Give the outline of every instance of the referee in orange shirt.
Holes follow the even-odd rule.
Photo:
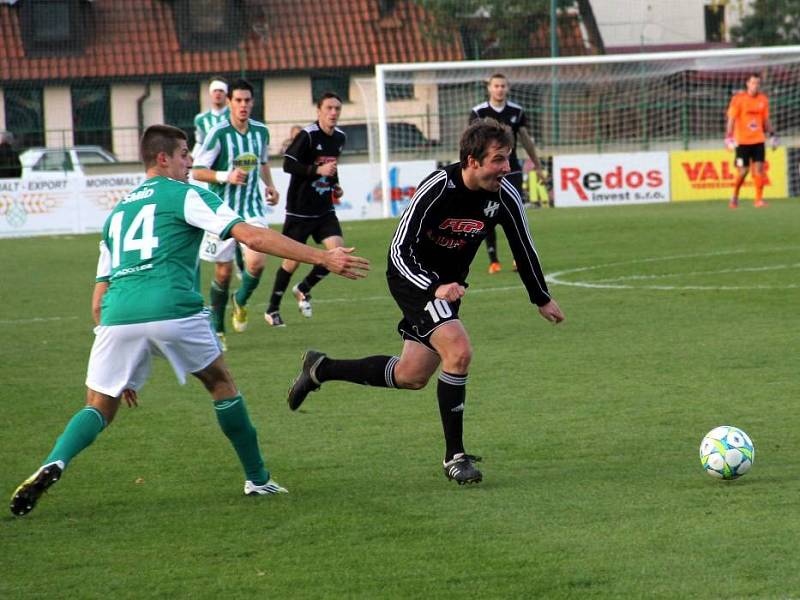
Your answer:
[[[766,207],[767,203],[763,199],[765,146],[766,135],[770,136],[772,147],[778,146],[778,139],[769,120],[769,102],[767,96],[759,91],[760,83],[760,76],[754,73],[749,76],[746,82],[746,90],[736,93],[731,100],[727,111],[726,146],[730,149],[735,149],[735,162],[738,172],[734,187],[734,191],[729,204],[729,208],[738,208],[738,198],[740,189],[752,164],[752,178],[755,189],[755,201],[753,205],[757,208]]]

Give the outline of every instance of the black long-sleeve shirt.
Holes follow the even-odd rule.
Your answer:
[[[460,163],[456,163],[435,171],[420,184],[401,219],[390,246],[388,261],[387,277],[401,277],[432,296],[439,285],[455,282],[465,285],[471,263],[490,228],[498,223],[503,227],[515,258],[520,276],[527,290],[532,303],[542,307],[551,300],[519,193],[508,181],[503,180],[499,192],[474,191],[467,188],[463,181]]]
[[[338,175],[326,177],[317,174],[316,170],[320,165],[337,160],[340,155],[346,140],[346,134],[336,127],[331,135],[326,134],[320,127],[318,121],[307,126],[293,139],[284,156],[283,170],[291,175],[287,196],[286,214],[293,217],[311,218],[323,215],[334,210],[333,201],[333,189],[338,183]]]

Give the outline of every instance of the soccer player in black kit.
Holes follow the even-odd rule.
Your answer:
[[[310,392],[317,390],[323,382],[336,380],[375,386],[418,390],[424,387],[440,366],[437,393],[446,447],[443,465],[445,475],[461,484],[481,482],[482,474],[474,465],[480,458],[465,452],[462,436],[467,377],[473,350],[467,332],[459,318],[459,305],[466,292],[469,267],[489,228],[499,224],[504,228],[530,299],[545,320],[558,323],[565,319],[557,303],[550,296],[533,242],[520,195],[506,178],[511,170],[508,160],[514,140],[510,129],[493,119],[475,121],[465,130],[460,143],[460,162],[435,171],[422,181],[402,217],[390,245],[387,274],[389,288],[403,315],[397,329],[404,341],[401,356],[374,356],[353,360],[336,360],[311,349],[304,354],[301,372],[288,391],[289,409],[296,410]]]
[[[282,234],[304,244],[310,236],[327,249],[343,246],[344,242],[340,225],[332,201],[343,194],[337,175],[337,162],[346,140],[346,134],[336,127],[342,108],[341,98],[333,92],[324,92],[317,103],[318,119],[295,136],[285,153],[283,170],[291,175],[287,198],[286,216]],[[284,259],[277,272],[269,305],[265,313],[265,320],[269,325],[277,327],[286,326],[279,311],[282,298],[299,263],[295,261]],[[314,266],[305,278],[292,289],[300,311],[304,317],[310,318],[312,314],[310,290],[329,273],[323,266]]]
[[[511,171],[506,178],[516,189],[521,196],[523,192],[523,176],[522,167],[517,155],[517,139],[521,142],[533,164],[534,169],[540,181],[544,181],[543,174],[532,137],[529,132],[527,117],[521,105],[508,100],[509,86],[506,76],[501,73],[495,73],[490,78],[487,84],[488,101],[479,104],[472,108],[469,119],[470,124],[477,119],[492,118],[506,125],[511,129],[513,136],[513,144],[509,160]],[[493,226],[486,234],[486,244],[490,260],[489,273],[493,274],[501,271],[501,264],[498,256],[495,230]]]

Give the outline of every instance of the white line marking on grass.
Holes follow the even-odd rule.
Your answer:
[[[382,300],[395,301],[387,289],[386,294],[379,296],[362,297],[340,298],[327,298],[317,299],[315,296],[312,301],[314,304],[331,303],[336,303],[370,301],[380,301]],[[479,293],[488,293],[524,289],[521,283],[518,285],[481,288],[468,287],[466,295],[468,296]]]
[[[683,273],[671,273],[644,275],[628,275],[612,278],[606,278],[593,280],[593,283],[609,283],[618,281],[656,279],[683,276],[681,277],[700,275],[751,272],[757,272],[799,268],[800,263],[793,263],[795,264],[754,267],[748,267],[702,271],[694,271]]]
[[[365,301],[369,302],[382,301],[393,301],[393,298],[387,290],[386,294],[378,296],[360,297],[348,297],[313,299],[314,304],[327,304],[360,302]],[[24,325],[47,322],[54,322],[72,320],[80,318],[76,316],[66,316],[62,317],[54,316],[52,317],[38,317],[26,319],[0,319],[0,326],[9,325],[9,326],[20,325]],[[517,285],[486,288],[470,288],[467,294],[490,293],[524,289],[521,283]],[[266,303],[252,304],[262,310],[266,309]]]
[[[759,289],[793,289],[800,288],[800,283],[789,283],[782,285],[717,286],[699,285],[628,285],[614,282],[663,278],[675,276],[702,275],[743,272],[773,271],[800,268],[800,263],[737,268],[708,271],[699,271],[653,275],[628,275],[591,281],[573,281],[562,279],[566,275],[599,270],[604,268],[691,258],[700,258],[761,252],[791,250],[799,246],[777,248],[741,249],[703,253],[675,255],[663,257],[650,257],[563,270],[552,273],[546,277],[547,284],[600,289],[646,289],[670,291],[677,290],[735,291]],[[387,289],[386,294],[363,297],[314,298],[314,304],[327,304],[361,302],[394,301]],[[76,316],[52,317],[37,317],[26,319],[0,319],[0,325],[17,325],[74,320],[80,318]],[[515,285],[491,287],[470,287],[467,292],[467,296],[485,293],[494,293],[525,289],[521,282]],[[266,307],[266,302],[255,305],[263,311]]]
[[[0,319],[0,325],[12,325],[29,324],[43,322],[48,322],[72,320],[78,319],[78,316],[66,316],[62,317],[55,316],[51,317],[38,317],[23,319]]]
[[[563,270],[551,273],[546,279],[549,284],[598,289],[644,289],[668,291],[681,290],[718,291],[731,291],[771,289],[795,289],[800,287],[800,283],[789,283],[777,285],[754,284],[737,286],[721,285],[632,285],[615,282],[701,275],[711,275],[728,273],[753,272],[792,269],[800,267],[800,263],[780,265],[768,265],[757,267],[744,267],[692,272],[645,275],[634,274],[588,281],[564,279],[564,276],[599,270],[610,267],[627,266],[644,263],[661,262],[691,258],[706,258],[718,256],[741,254],[751,254],[759,252],[793,249],[797,248],[793,246],[789,248],[760,248],[756,250],[744,249],[693,254],[676,255],[663,257],[650,257]]]

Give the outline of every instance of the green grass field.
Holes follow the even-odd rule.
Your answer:
[[[71,464],[65,476],[27,517],[0,516],[0,598],[225,598],[261,596],[272,598],[786,598],[800,596],[797,560],[800,437],[797,414],[800,316],[800,204],[793,200],[730,211],[721,202],[529,212],[544,268],[558,280],[551,288],[568,319],[556,328],[538,317],[512,270],[506,243],[499,245],[506,270],[489,277],[483,250],[476,260],[461,315],[475,344],[465,419],[467,450],[484,456],[482,485],[461,488],[443,478],[440,465],[443,451],[434,382],[419,393],[328,383],[296,414],[286,409],[285,390],[296,373],[302,351],[312,346],[340,358],[399,352],[398,313],[382,277],[393,221],[345,223],[345,237],[374,262],[369,279],[353,282],[331,277],[315,291],[315,317],[304,321],[287,299],[284,330],[269,330],[256,316],[246,334],[229,334],[228,362],[247,400],[274,477],[292,492],[287,496],[253,499],[241,496],[242,475],[234,453],[219,430],[207,395],[196,380],[181,388],[165,362],[158,362],[135,411],[122,408],[114,424]],[[0,240],[3,268],[0,360],[2,423],[0,481],[5,497],[39,465],[64,425],[83,402],[85,366],[92,340],[90,309],[98,236]],[[725,484],[702,474],[698,446],[708,429],[729,423],[747,430],[756,445],[755,467],[745,478]],[[277,262],[272,258],[255,306],[263,309]]]

